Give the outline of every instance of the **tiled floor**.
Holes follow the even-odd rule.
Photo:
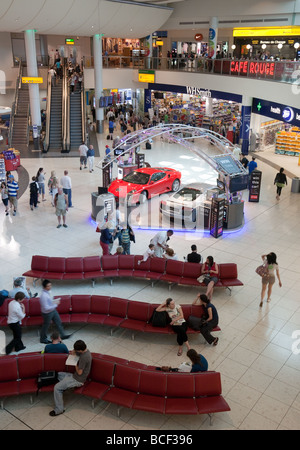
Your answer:
[[[200,336],[192,336],[189,343],[207,358],[211,370],[221,371],[223,394],[232,411],[215,415],[214,424],[210,426],[207,416],[164,416],[123,409],[119,419],[116,406],[100,402],[92,409],[90,399],[78,397],[66,392],[64,396],[66,412],[58,418],[50,418],[49,413],[53,406],[52,394],[41,394],[31,406],[27,395],[4,400],[4,409],[0,411],[0,429],[21,430],[25,429],[148,430],[203,430],[300,429],[300,356],[292,352],[292,333],[300,328],[300,269],[298,265],[300,246],[299,230],[300,194],[290,194],[291,179],[288,187],[284,188],[280,202],[276,202],[273,182],[276,170],[259,160],[259,169],[263,171],[262,191],[260,203],[245,203],[245,225],[241,231],[225,235],[217,240],[207,234],[176,232],[170,242],[181,260],[189,252],[191,244],[196,243],[203,256],[213,255],[217,262],[237,262],[239,279],[245,283],[243,287],[234,288],[231,297],[223,289],[215,290],[213,301],[219,312],[221,329],[218,347],[209,347]],[[95,170],[91,175],[87,170],[79,171],[79,158],[60,157],[24,159],[22,163],[32,177],[41,166],[48,174],[55,169],[59,177],[67,167],[73,183],[73,207],[67,217],[68,229],[56,229],[56,219],[49,197],[33,213],[28,206],[28,192],[19,200],[19,211],[16,217],[6,217],[1,207],[0,236],[1,288],[10,289],[13,277],[21,274],[30,267],[31,255],[36,254],[55,256],[83,256],[100,254],[99,237],[95,232],[95,224],[90,219],[91,192],[96,191],[101,179],[100,170]],[[91,351],[104,353],[155,365],[168,364],[174,366],[185,360],[187,356],[177,357],[175,336],[157,336],[138,334],[133,342],[129,331],[116,330],[111,337],[109,329],[91,325],[70,325],[65,328],[74,335],[66,343],[71,350],[74,340],[83,339]],[[112,287],[107,280],[98,281],[93,289],[89,282],[53,282],[53,295],[68,293],[109,294],[140,301],[161,302],[171,295],[179,304],[191,303],[198,293],[197,288],[173,287],[170,293],[166,284],[158,283],[153,289],[147,281],[126,279],[115,281]],[[208,181],[214,182],[215,177],[211,169],[184,152],[177,145],[164,143],[159,140],[154,143],[152,150],[146,152],[148,161],[154,165],[166,164],[180,168],[183,174],[183,182],[188,182],[203,173]],[[283,287],[275,285],[271,303],[259,307],[261,282],[254,270],[261,262],[260,255],[271,251],[277,253]],[[142,254],[154,233],[149,230],[136,230],[136,244],[132,244],[131,253]],[[36,328],[23,328],[23,339],[28,351],[42,351]],[[107,141],[100,139],[101,156]],[[39,283],[36,291],[42,291]],[[11,333],[2,327],[9,337]]]

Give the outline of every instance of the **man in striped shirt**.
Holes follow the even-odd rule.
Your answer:
[[[11,207],[14,209],[13,215],[15,216],[17,211],[18,202],[17,198],[19,187],[18,183],[14,180],[14,176],[12,175],[10,175],[7,184],[8,192],[8,196]]]

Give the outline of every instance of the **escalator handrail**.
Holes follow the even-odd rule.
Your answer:
[[[46,117],[46,132],[44,142],[44,151],[48,152],[50,141],[49,143],[50,133],[50,126],[51,106],[51,98],[52,86],[51,75],[48,71],[47,84],[47,98]]]
[[[83,142],[87,143],[87,137],[86,118],[86,110],[85,99],[84,80],[84,75],[83,66],[82,69],[82,75],[81,94],[81,108],[82,128],[82,138]]]

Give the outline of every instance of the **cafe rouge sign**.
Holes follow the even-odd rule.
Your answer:
[[[232,74],[237,74],[246,75],[248,74],[249,76],[258,74],[263,75],[274,76],[275,64],[276,63],[272,62],[252,61],[246,60],[241,60],[237,61],[231,61],[230,70]]]

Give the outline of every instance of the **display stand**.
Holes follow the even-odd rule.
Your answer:
[[[223,221],[224,215],[225,199],[213,198],[212,201],[211,210],[210,229],[210,233],[213,237],[217,238],[220,237],[223,233]]]
[[[0,182],[6,181],[6,175],[5,162],[4,158],[0,158]]]
[[[249,184],[249,202],[259,202],[261,185],[262,173],[262,172],[258,170],[255,170],[251,172]]]
[[[108,213],[110,213],[114,212],[114,208],[115,202],[114,195],[110,193],[107,193],[99,195],[97,192],[92,192],[91,194],[92,210],[91,215],[92,219],[101,223],[105,221],[104,220]],[[100,212],[100,217],[99,215]]]
[[[117,179],[123,179],[128,173],[132,172],[137,169],[138,169],[138,165],[133,165],[119,164],[117,165],[118,175]]]
[[[103,178],[102,183],[103,187],[108,187],[110,184],[112,180],[112,163],[103,162],[102,165],[102,176]]]

